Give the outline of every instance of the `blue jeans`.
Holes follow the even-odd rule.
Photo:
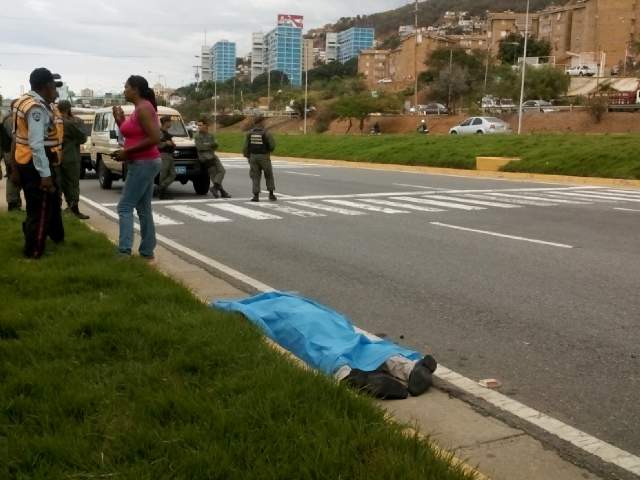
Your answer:
[[[136,209],[140,221],[141,241],[139,252],[142,257],[153,257],[156,244],[155,228],[153,219],[151,202],[153,194],[154,179],[160,170],[162,160],[158,158],[151,161],[135,161],[128,164],[125,185],[117,208],[119,216],[119,252],[130,255],[132,250],[134,235],[134,227],[133,210]]]

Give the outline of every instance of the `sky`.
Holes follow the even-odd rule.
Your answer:
[[[120,91],[127,77],[132,74],[144,75],[152,85],[159,81],[171,87],[177,87],[194,81],[194,65],[199,64],[198,55],[206,35],[208,45],[223,39],[237,42],[237,55],[243,56],[249,52],[252,31],[268,31],[274,27],[279,13],[303,15],[305,19],[305,30],[334,22],[341,17],[373,13],[398,7],[409,1],[404,0],[267,0],[222,1],[215,0],[0,0],[0,94],[9,99],[19,95],[21,86],[28,91],[28,76],[34,68],[43,66],[60,75],[77,95],[84,88],[90,88],[97,92]]]

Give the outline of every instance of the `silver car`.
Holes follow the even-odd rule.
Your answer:
[[[449,132],[452,135],[479,134],[506,134],[511,133],[510,125],[498,118],[494,117],[471,117],[450,129]]]

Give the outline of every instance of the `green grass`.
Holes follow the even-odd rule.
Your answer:
[[[466,136],[462,137],[440,136],[396,135],[368,136],[322,135],[277,135],[277,155],[307,158],[330,159],[408,165],[417,165],[466,169],[475,169],[475,156],[497,156],[520,157],[522,162],[512,162],[503,169],[507,171],[631,179],[640,179],[640,135],[627,134],[611,135],[552,135]],[[241,152],[243,134],[223,132],[218,135],[221,151]]]
[[[3,288],[0,307],[0,472],[8,468],[8,478],[26,479],[105,478],[132,479],[416,479],[470,479],[434,453],[423,440],[404,436],[399,425],[386,423],[382,412],[367,398],[356,395],[323,376],[303,371],[265,345],[258,331],[241,317],[213,311],[196,300],[186,289],[148,267],[141,259],[116,260],[113,247],[106,239],[74,221],[67,221],[67,241],[36,262],[21,258],[20,216],[0,213],[0,283]]]

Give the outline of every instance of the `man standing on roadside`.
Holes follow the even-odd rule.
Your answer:
[[[210,190],[214,198],[232,198],[223,188],[222,184],[226,171],[220,160],[215,153],[218,146],[214,136],[209,131],[209,123],[207,119],[203,117],[198,123],[198,131],[195,136],[195,142],[199,160],[207,169],[213,185]]]
[[[173,119],[169,116],[164,116],[160,119],[161,125],[161,141],[158,147],[161,154],[161,161],[162,161],[159,180],[158,191],[158,195],[160,199],[166,199],[170,198],[168,191],[169,186],[172,184],[176,177],[173,154],[176,147],[172,139],[173,137],[169,132],[171,125]]]
[[[61,148],[62,140],[54,112],[51,106],[58,96],[56,88],[63,85],[47,68],[37,68],[30,75],[31,90],[16,101],[12,110],[12,119],[14,130],[15,151],[12,157],[12,167],[16,165],[21,185],[24,191],[26,202],[27,217],[23,224],[23,231],[25,239],[24,254],[29,258],[39,259],[44,252],[47,235],[56,243],[64,241],[64,230],[61,213],[60,198],[53,175],[53,169],[60,164],[62,155]]]
[[[12,167],[10,159],[12,144],[12,116],[9,112],[0,125],[0,154],[3,158],[6,172],[6,200],[8,207],[8,211],[20,210],[22,206],[21,191],[19,184],[12,179]],[[16,99],[11,104],[11,109],[15,105]]]
[[[80,146],[86,142],[87,137],[83,130],[80,120],[72,115],[71,104],[68,100],[63,100],[58,103],[58,109],[62,116],[64,129],[63,146],[63,159],[60,169],[60,182],[61,188],[68,206],[67,210],[79,219],[85,220],[90,218],[79,211],[80,180],[81,164]]]
[[[266,130],[264,126],[264,117],[259,113],[254,119],[254,123],[253,127],[246,135],[243,154],[249,161],[250,169],[250,177],[252,181],[253,202],[259,202],[259,196],[261,189],[261,181],[262,173],[264,172],[265,179],[270,201],[278,200],[274,193],[275,185],[272,165],[270,155],[275,149],[275,141],[271,133]]]

